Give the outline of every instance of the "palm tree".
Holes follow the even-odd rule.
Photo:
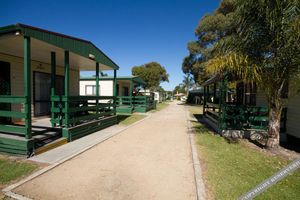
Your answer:
[[[192,86],[194,83],[193,78],[188,74],[189,75],[185,75],[183,80],[182,87],[184,87],[187,94],[188,94],[189,90]]]
[[[236,2],[239,25],[237,34],[229,40],[225,42],[223,40],[222,48],[227,47],[223,54],[217,54],[206,62],[206,71],[209,73],[222,73],[227,72],[236,74],[242,79],[249,81],[255,81],[260,88],[265,92],[268,103],[269,111],[269,125],[267,147],[271,148],[279,146],[280,126],[281,113],[286,101],[282,95],[283,89],[286,84],[290,82],[290,87],[295,87],[300,85],[296,83],[300,76],[300,21],[299,6],[300,2],[296,0],[237,0]],[[290,90],[289,95],[292,95]]]

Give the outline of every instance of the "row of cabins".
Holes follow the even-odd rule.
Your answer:
[[[219,133],[223,133],[228,130],[248,131],[251,133],[259,131],[266,131],[268,128],[268,122],[269,118],[268,113],[268,106],[266,98],[262,90],[257,87],[255,83],[246,83],[235,79],[229,76],[222,77],[217,75],[203,83],[203,116],[207,123]],[[299,105],[300,101],[300,96],[299,94],[293,97],[288,98],[288,87],[287,84],[282,97],[288,99],[286,107],[283,110],[281,118],[281,132],[286,134],[291,139],[297,138],[300,139],[300,122],[299,118],[300,114],[300,109]]]
[[[50,31],[22,24],[0,27],[0,152],[28,155],[41,152],[42,147],[46,145],[50,140],[62,144],[102,129],[117,123],[116,112],[127,109],[145,111],[150,109],[142,103],[153,102],[153,98],[144,96],[140,97],[133,96],[133,88],[139,84],[143,84],[142,80],[137,77],[132,77],[126,79],[120,78],[117,82],[117,71],[120,67],[92,43],[89,41]],[[80,92],[80,71],[90,71],[95,74],[93,88],[86,87],[84,92]],[[107,78],[101,78],[98,72],[106,70],[113,71],[113,77]],[[110,92],[106,92],[101,81],[107,81],[111,88]],[[129,91],[123,90],[125,82],[129,82]]]

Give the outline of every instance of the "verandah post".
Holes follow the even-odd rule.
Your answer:
[[[210,97],[209,84],[208,86],[207,84],[207,95],[206,99],[207,97],[206,101],[211,103],[209,97],[210,99]]]
[[[99,64],[100,63],[96,62],[96,114],[100,113],[99,112],[99,98],[98,100],[99,96]]]
[[[24,108],[26,116],[25,120],[26,136],[25,134],[26,139],[31,139],[32,135],[31,130],[32,132],[31,121],[32,123],[31,116],[31,52],[30,37],[26,36],[24,36],[24,95],[26,99],[26,103],[24,104]]]
[[[132,98],[133,94],[132,96],[133,90],[133,81],[134,80],[130,79],[130,105],[132,108],[132,100],[133,100]]]
[[[207,96],[206,91],[206,86],[202,87],[204,88],[203,97],[203,115],[205,115],[205,111],[206,101],[206,94]]]
[[[116,78],[117,74],[117,70],[115,68],[114,72],[113,83],[113,106],[114,114],[116,114],[116,107],[117,93],[117,83]]]
[[[65,78],[64,82],[65,104],[64,108],[65,110],[65,127],[68,127],[69,125],[69,80],[70,76],[69,55],[69,51],[65,51],[65,56],[64,60],[65,68]]]
[[[216,87],[216,83],[214,83],[213,86],[213,102],[211,102],[215,104],[216,102],[216,92],[217,88]],[[213,111],[215,111],[215,105],[213,108]]]
[[[51,98],[53,98],[56,94],[56,54],[55,52],[51,52]],[[55,111],[54,113],[55,105],[55,101],[51,100],[51,120],[52,118],[51,123],[52,127],[55,127],[56,125],[55,121],[54,123],[55,117]]]

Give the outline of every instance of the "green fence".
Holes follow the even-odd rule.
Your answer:
[[[135,96],[133,97],[133,101],[134,109],[138,112],[146,112],[150,110],[155,108],[156,107],[156,103],[153,97],[151,96]]]
[[[51,120],[52,126],[72,127],[82,123],[88,122],[88,121],[100,119],[110,115],[114,115],[116,106],[114,103],[115,98],[112,96],[68,96],[70,97],[62,96],[51,96],[52,105],[51,112],[52,113]]]
[[[133,97],[131,96],[118,96],[117,99],[116,103],[118,108],[118,106],[132,106],[133,104]]]
[[[10,107],[11,109],[12,104],[18,104],[22,106],[27,103],[27,98],[23,96],[0,95],[0,104],[5,105],[3,104],[7,105],[5,107],[10,109],[2,110],[0,110],[0,115],[1,119],[0,124],[0,132],[8,133],[12,133],[12,134],[24,136],[29,135],[28,130],[29,129],[24,126],[11,125],[11,123],[10,125],[12,118],[20,119],[24,122],[27,118],[27,114],[23,111],[11,111]]]
[[[269,111],[267,107],[252,106],[238,105],[225,104],[222,108],[223,109],[220,114],[220,118],[219,120],[221,129],[232,129],[243,130],[241,129],[248,130],[268,130],[269,116]],[[286,131],[287,109],[288,108],[283,108],[281,118],[281,132],[285,132]]]

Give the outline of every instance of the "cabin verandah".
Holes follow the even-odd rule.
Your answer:
[[[30,155],[35,152],[41,145],[41,138],[57,137],[61,137],[68,141],[70,141],[117,123],[116,114],[116,71],[119,67],[92,43],[88,41],[57,33],[52,32],[22,24],[17,24],[0,28],[0,68],[1,72],[0,81],[0,152]],[[99,79],[99,70],[114,70],[114,93],[110,96],[99,96],[99,92],[92,96],[79,96],[79,80],[81,70],[88,71],[95,71],[96,78]],[[48,125],[38,123],[43,115],[43,121],[48,118]],[[108,101],[102,104],[101,100]],[[95,87],[100,87],[97,83]]]
[[[267,106],[256,106],[256,99],[257,87],[255,83],[246,83],[240,80],[237,80],[229,75],[221,76],[222,75],[217,75],[203,83],[204,91],[203,114],[205,120],[213,129],[219,133],[229,130],[256,131],[268,131],[268,124],[269,114]],[[286,126],[286,109],[284,109],[281,123],[282,131],[284,131]]]

